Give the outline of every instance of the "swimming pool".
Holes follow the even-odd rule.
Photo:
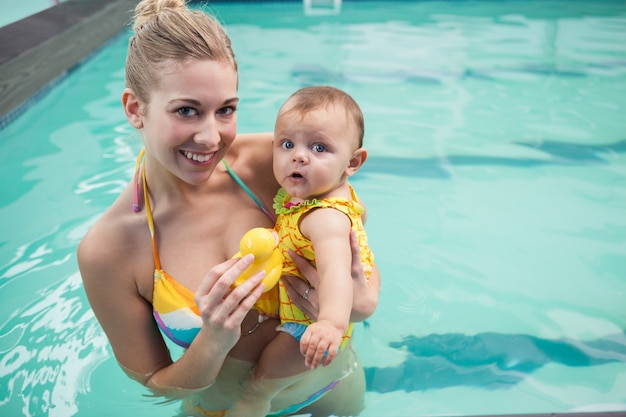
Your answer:
[[[13,1],[9,0],[0,0],[0,10],[2,10],[2,14],[0,16],[0,27],[12,23],[53,6],[61,2],[68,1],[66,0],[31,0],[17,4]]]
[[[270,130],[279,104],[298,87],[309,84],[331,84],[349,91],[361,105],[366,116],[366,144],[371,156],[353,183],[368,206],[368,233],[384,278],[380,306],[366,326],[357,326],[355,342],[368,373],[365,416],[466,415],[626,410],[626,7],[623,2],[504,1],[386,2],[345,2],[338,16],[304,16],[300,3],[233,4],[219,2],[211,7],[226,25],[240,63],[240,132]],[[0,196],[0,318],[0,416],[175,416],[177,404],[162,404],[121,373],[84,296],[74,256],[77,242],[130,178],[140,139],[126,123],[118,100],[125,81],[123,69],[127,34],[120,35],[51,89],[0,132],[2,192]]]

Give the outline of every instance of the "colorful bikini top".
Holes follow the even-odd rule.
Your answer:
[[[134,181],[136,188],[133,198],[133,210],[138,213],[141,209],[140,200],[142,191],[152,243],[155,268],[154,275],[154,285],[152,302],[154,318],[162,332],[172,341],[183,348],[188,348],[202,327],[202,321],[197,307],[194,300],[194,292],[179,282],[162,269],[158,252],[155,235],[155,230],[149,198],[145,170],[140,162],[146,150],[142,150],[138,156]],[[276,316],[276,300],[270,297],[276,297],[275,292],[268,292],[262,296],[255,306],[261,315]],[[238,183],[269,218],[273,222],[275,221],[259,200],[228,165],[223,159],[224,166],[233,179]]]

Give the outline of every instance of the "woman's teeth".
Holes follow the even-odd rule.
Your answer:
[[[212,158],[213,153],[209,155],[195,154],[187,151],[183,153],[188,159],[193,160],[199,162],[205,162]]]

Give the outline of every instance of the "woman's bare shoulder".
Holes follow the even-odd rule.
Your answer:
[[[273,139],[273,132],[256,132],[252,133],[238,133],[236,137],[236,141],[249,141],[247,140],[258,142],[271,142]]]
[[[233,145],[231,154],[233,169],[245,180],[256,182],[262,178],[273,178],[272,161],[272,147],[273,133],[254,133],[238,135]]]
[[[238,160],[249,162],[252,161],[262,161],[267,163],[268,159],[271,163],[272,153],[273,132],[265,132],[263,133],[252,133],[238,134],[232,146],[232,151]]]
[[[227,161],[243,181],[263,203],[265,207],[271,209],[273,198],[278,189],[278,185],[274,177],[272,163],[272,147],[273,133],[255,133],[238,135],[231,149],[230,155],[227,157]]]
[[[140,238],[145,239],[144,233],[140,233],[140,226],[142,222],[139,214],[133,212],[130,206],[124,207],[121,196],[92,226],[78,245],[78,261],[83,279],[100,278],[104,275],[112,274],[116,271],[115,276],[126,267],[130,273],[132,262],[123,262],[124,259],[132,259],[138,247]]]

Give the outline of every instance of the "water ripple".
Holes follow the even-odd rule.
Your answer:
[[[89,391],[89,381],[95,368],[110,356],[108,344],[84,298],[79,274],[75,273],[56,285],[42,289],[39,299],[17,312],[3,324],[0,333],[0,350],[3,354],[0,360],[0,385],[7,388],[0,395],[0,406],[14,411],[13,415],[32,416],[44,415],[68,417],[78,411],[77,396]]]

